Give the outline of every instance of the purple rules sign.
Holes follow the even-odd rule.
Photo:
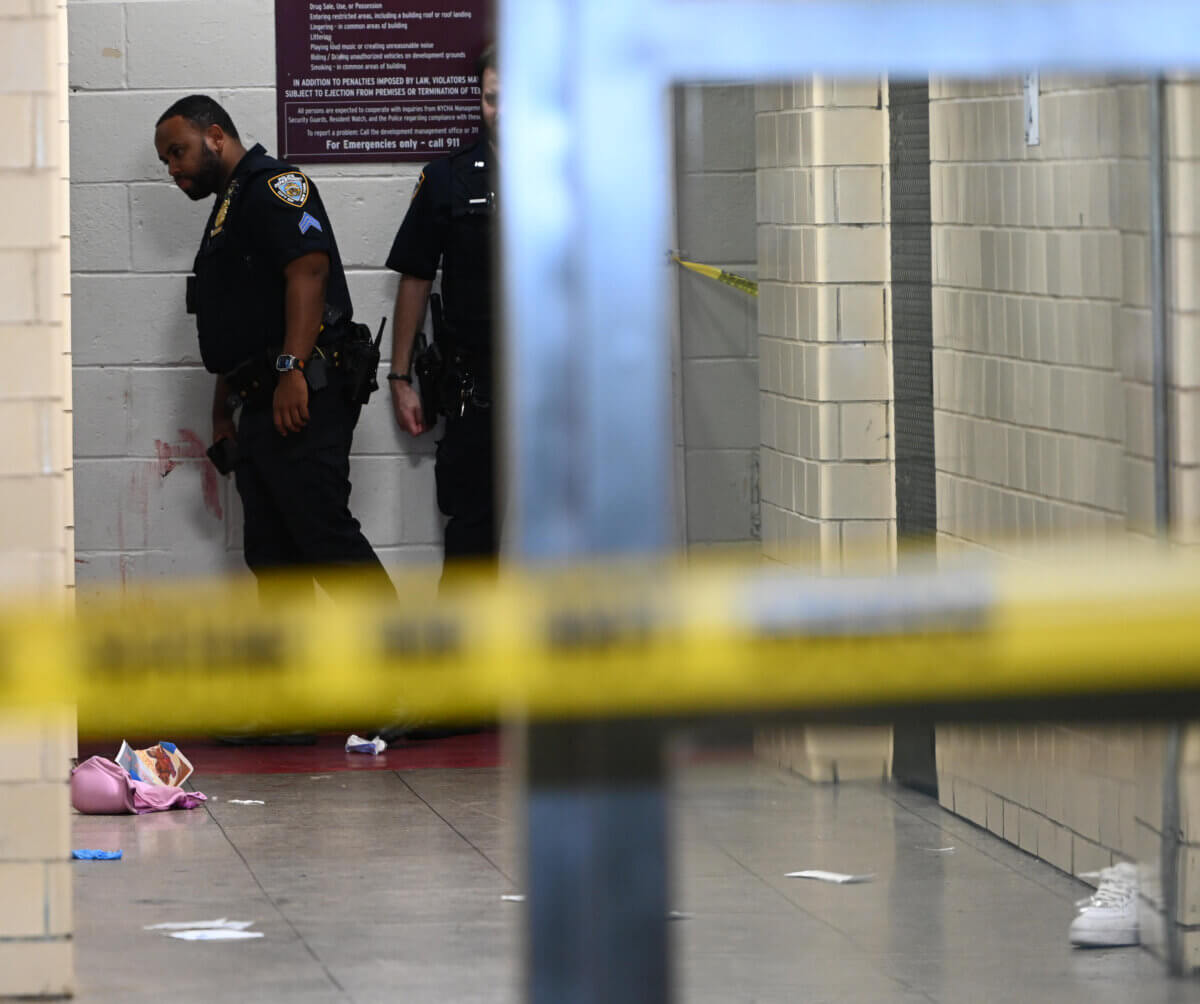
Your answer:
[[[484,45],[488,0],[450,0],[442,3],[407,0],[276,0],[277,100],[279,157],[297,163],[335,163],[431,160],[470,139],[478,129],[480,95],[474,64]]]

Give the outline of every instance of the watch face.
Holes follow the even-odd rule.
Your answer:
[[[289,355],[280,355],[276,357],[275,366],[277,372],[286,372],[296,368],[296,357]]]

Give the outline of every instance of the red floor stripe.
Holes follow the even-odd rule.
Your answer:
[[[497,731],[487,731],[432,740],[412,741],[400,740],[380,755],[347,754],[344,750],[345,735],[321,735],[316,744],[304,746],[232,746],[208,740],[179,740],[179,747],[192,763],[198,780],[207,774],[314,774],[353,770],[405,770],[431,768],[497,767],[501,762],[499,735]],[[110,759],[114,758],[121,741],[87,740],[81,746],[81,759],[97,753]],[[138,747],[152,745],[154,741],[130,741]]]

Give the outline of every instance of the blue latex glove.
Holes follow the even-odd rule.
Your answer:
[[[78,849],[72,851],[72,857],[77,860],[118,860],[122,858],[123,854],[122,850],[112,851],[108,851],[97,849]]]

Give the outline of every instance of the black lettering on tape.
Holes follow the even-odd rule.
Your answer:
[[[129,633],[112,631],[99,633],[84,649],[84,662],[88,669],[115,675],[155,668],[186,669],[190,671],[223,668],[234,664],[275,670],[285,667],[284,639],[281,632],[270,628],[253,628],[222,633],[215,630]]]
[[[382,641],[385,654],[392,657],[444,657],[458,652],[463,647],[460,626],[454,621],[443,618],[433,618],[428,620],[407,620],[386,622],[382,627]]]
[[[562,651],[575,651],[589,649],[608,649],[622,645],[642,645],[649,641],[653,631],[653,619],[647,610],[612,610],[591,609],[554,612],[546,623],[546,642],[550,648]]]

